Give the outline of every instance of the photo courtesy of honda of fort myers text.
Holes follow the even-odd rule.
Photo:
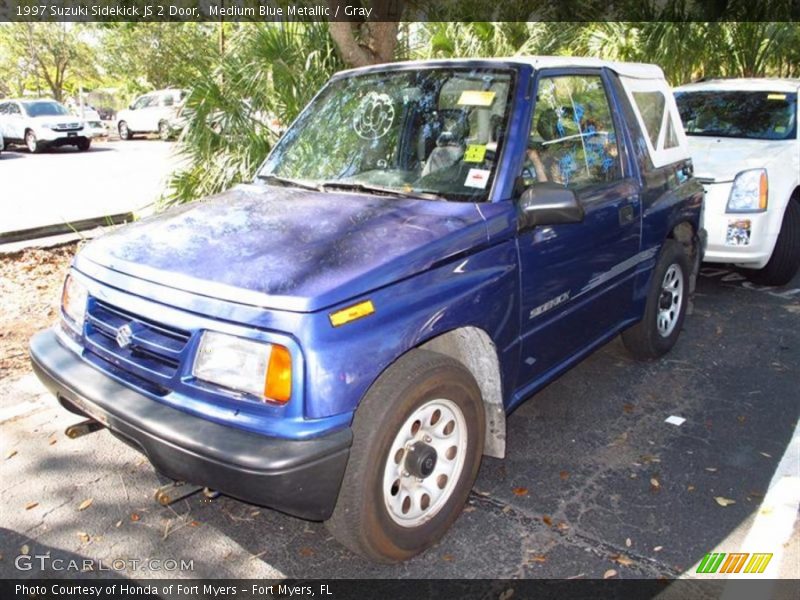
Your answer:
[[[800,136],[798,109],[800,31],[792,2],[655,3],[442,2],[26,2],[4,0],[0,7],[0,187],[10,209],[0,220],[0,463],[0,598],[511,598],[576,596],[794,598],[799,577],[800,413]]]

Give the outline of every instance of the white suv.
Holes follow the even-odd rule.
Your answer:
[[[162,139],[167,139],[171,133],[179,110],[182,105],[187,93],[185,90],[175,89],[166,89],[152,92],[137,98],[128,109],[120,111],[117,116],[117,128],[121,139],[130,140],[136,133],[158,133]]]
[[[87,135],[83,121],[70,113],[64,105],[54,100],[41,99],[37,100],[8,100],[0,101],[0,132],[7,143],[25,144],[32,154],[52,146],[73,145],[82,151],[89,150],[92,141]]]
[[[800,80],[776,79],[709,80],[675,88],[675,96],[688,138],[696,175],[705,187],[704,226],[708,233],[708,245],[704,259],[709,262],[731,263],[753,270],[751,276],[754,281],[768,285],[784,285],[790,282],[800,267],[800,139],[798,135],[798,91]]]

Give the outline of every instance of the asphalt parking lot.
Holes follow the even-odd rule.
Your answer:
[[[30,154],[24,147],[16,146],[7,149],[0,154],[0,191],[7,205],[0,222],[0,233],[23,230],[114,214],[140,211],[157,200],[161,195],[168,177],[179,161],[173,154],[175,143],[154,139],[137,139],[130,141],[95,141],[87,152],[80,152],[71,146],[49,149],[40,154]]]
[[[156,505],[152,496],[160,481],[142,457],[104,431],[75,440],[63,436],[64,427],[80,419],[60,409],[31,376],[0,383],[0,463],[3,475],[0,491],[0,577],[32,577],[53,572],[45,561],[33,562],[28,572],[15,569],[17,555],[126,561],[115,575],[131,578],[166,577],[246,577],[559,578],[578,577],[669,578],[687,575],[707,551],[775,553],[767,576],[800,577],[795,515],[776,523],[770,482],[795,433],[800,409],[800,277],[781,291],[750,286],[740,275],[724,269],[706,268],[700,281],[694,308],[675,350],[662,361],[644,364],[631,361],[619,340],[613,341],[523,405],[509,419],[508,456],[505,460],[485,459],[468,507],[447,536],[435,548],[403,565],[379,566],[355,557],[336,543],[323,526],[223,497],[209,500],[198,494],[167,508]],[[130,559],[193,561],[172,572],[129,563]],[[686,419],[681,426],[664,422],[670,415]],[[796,456],[787,474],[800,477]],[[764,538],[764,518],[770,527]]]

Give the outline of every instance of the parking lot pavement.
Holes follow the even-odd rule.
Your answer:
[[[135,212],[158,199],[170,174],[180,161],[173,155],[175,144],[154,139],[139,139],[131,141],[95,141],[88,152],[79,152],[72,147],[55,148],[35,155],[20,147],[15,147],[0,153],[0,178],[4,203],[3,215],[0,219],[0,233],[20,230],[127,212]]]
[[[0,577],[36,576],[39,568],[18,572],[13,565],[22,548],[31,555],[49,553],[52,558],[146,559],[194,561],[176,573],[125,568],[119,576],[137,578],[171,575],[198,577],[398,577],[411,578],[528,577],[535,578],[602,577],[612,569],[621,577],[675,577],[688,572],[709,551],[775,553],[765,576],[800,577],[799,565],[779,560],[798,556],[794,518],[784,522],[773,534],[774,545],[744,548],[734,544],[737,532],[756,540],[751,527],[760,507],[798,422],[800,361],[800,276],[791,287],[776,291],[749,285],[737,273],[708,267],[699,283],[695,308],[674,351],[661,361],[643,364],[631,360],[618,340],[611,342],[510,415],[506,460],[485,459],[468,507],[447,536],[432,550],[402,565],[380,567],[353,556],[336,543],[322,526],[222,497],[211,501],[198,494],[165,509],[151,499],[159,481],[146,461],[105,431],[70,441],[62,433],[65,427],[79,419],[60,409],[31,376],[0,385],[1,476],[0,503]],[[798,466],[789,459],[788,479],[797,484]],[[664,422],[670,415],[687,419],[680,426]]]

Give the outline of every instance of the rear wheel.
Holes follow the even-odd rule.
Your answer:
[[[372,387],[356,412],[353,424],[354,441],[334,513],[326,525],[338,540],[354,552],[379,562],[394,562],[407,559],[430,547],[442,537],[461,512],[477,474],[483,451],[485,425],[481,393],[471,373],[460,363],[444,355],[424,350],[413,350],[386,371]]]
[[[118,125],[118,130],[120,139],[125,140],[130,140],[133,138],[133,134],[125,121],[120,121]]]
[[[669,238],[664,244],[653,274],[643,319],[639,323],[622,333],[622,339],[625,346],[634,357],[641,360],[650,360],[660,357],[671,349],[676,342],[684,321],[688,299],[690,268],[689,260],[681,244]]]
[[[749,273],[748,277],[757,283],[772,286],[782,286],[790,283],[800,268],[800,202],[792,198],[786,208],[778,238],[775,247],[768,263],[761,269]]]
[[[35,133],[31,130],[27,130],[25,134],[25,144],[28,149],[30,153],[36,153],[41,152],[43,148],[43,144],[40,142],[38,140]]]

